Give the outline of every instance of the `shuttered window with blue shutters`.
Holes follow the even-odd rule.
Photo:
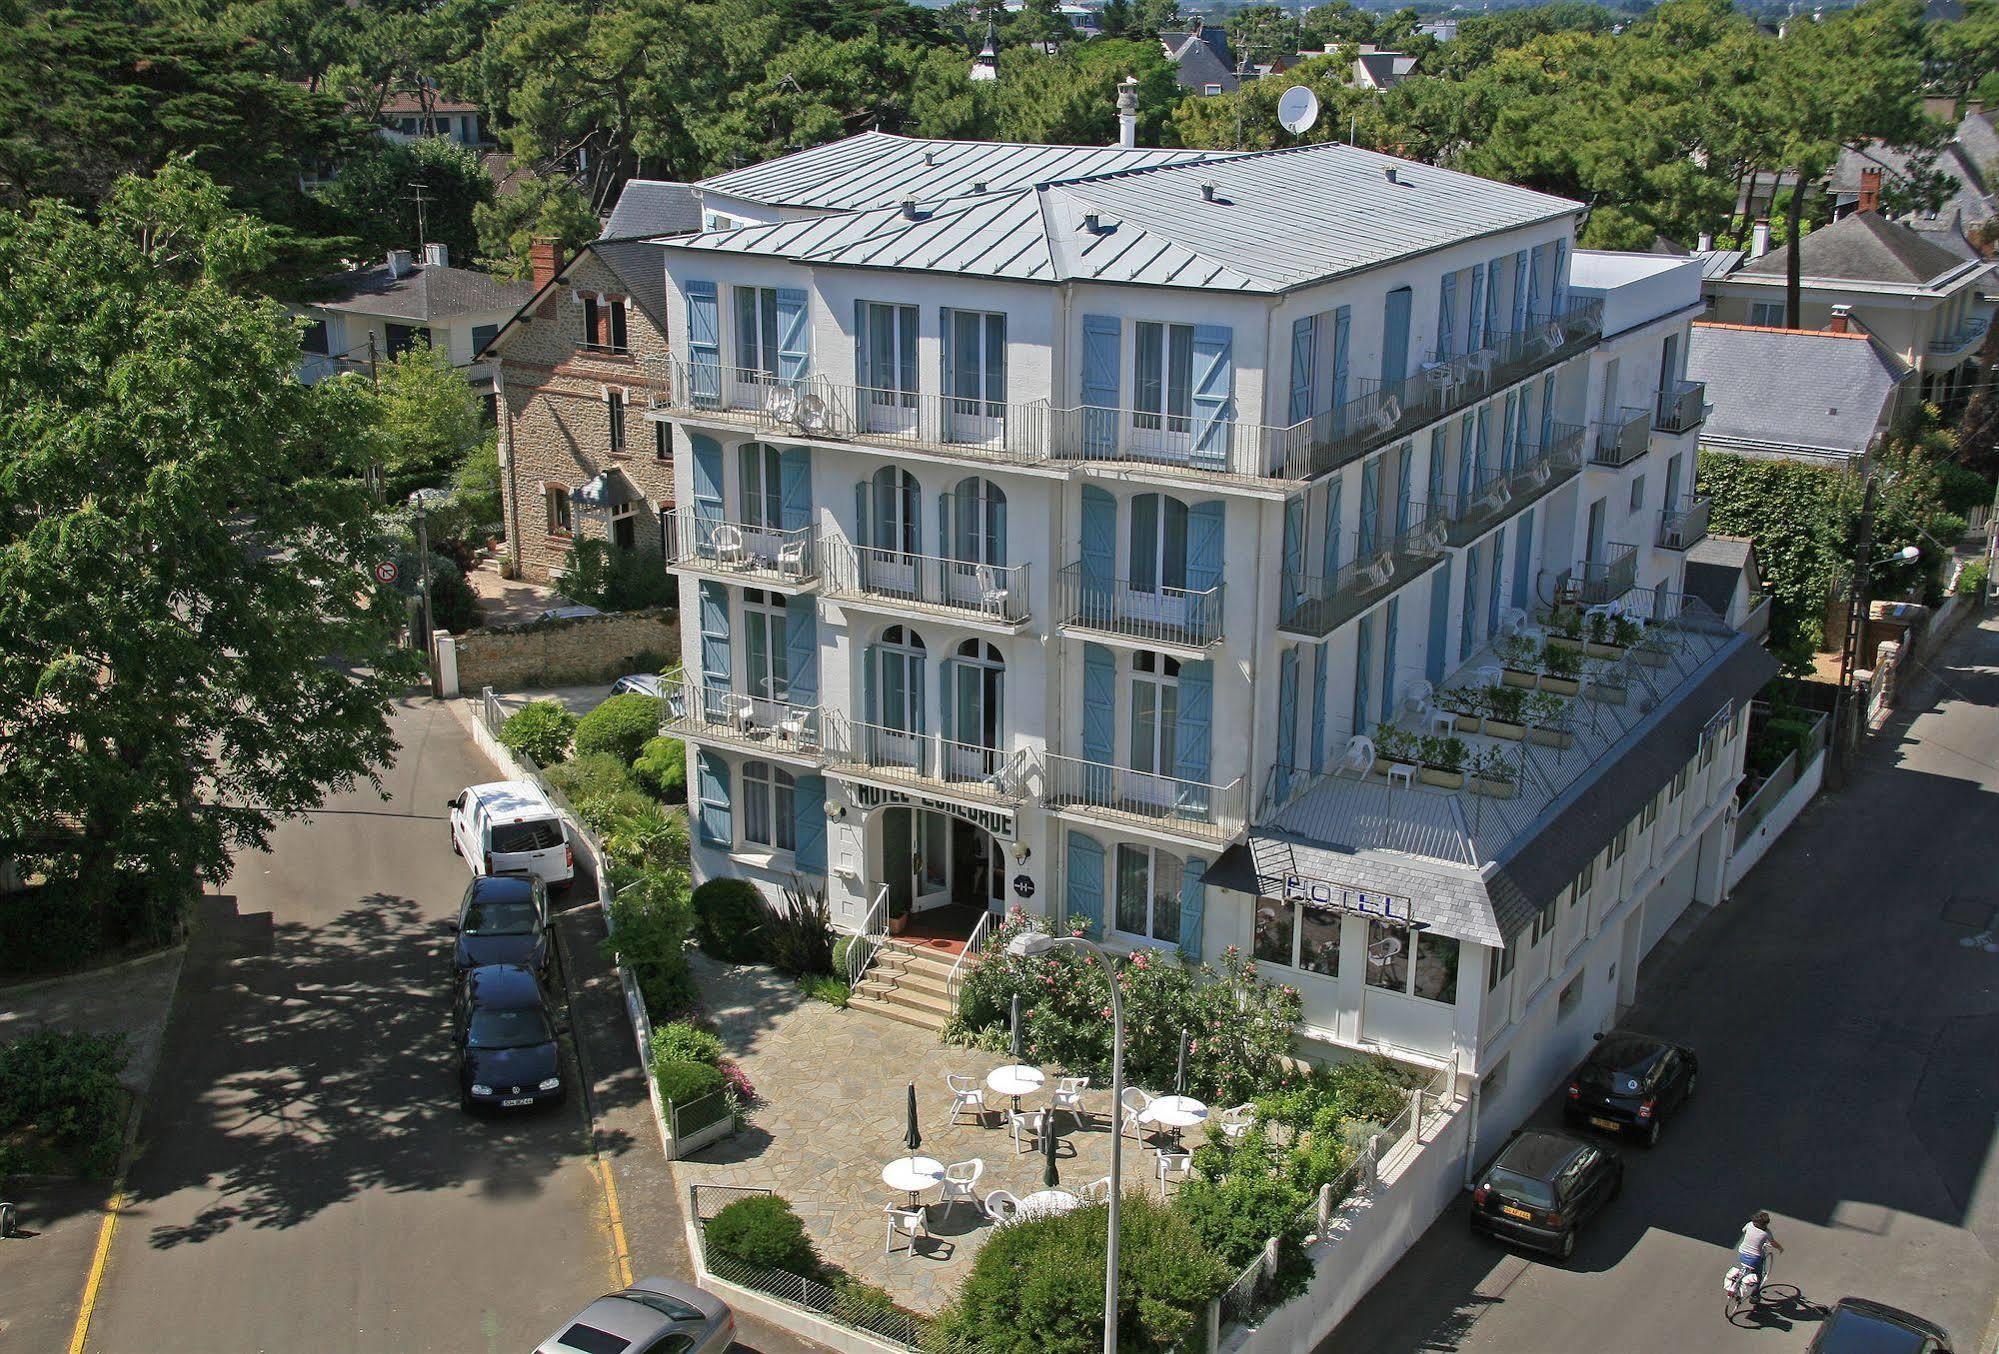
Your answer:
[[[813,507],[810,450],[802,447],[786,447],[779,455],[779,470],[782,528],[789,531],[809,526]]]
[[[822,875],[826,872],[825,780],[821,775],[801,774],[796,777],[793,793],[795,816],[794,847],[794,866],[801,874]]]
[[[1562,313],[1565,302],[1565,285],[1567,266],[1568,242],[1564,237],[1555,242],[1550,287],[1550,313],[1557,316]]]
[[[711,580],[699,580],[698,587],[701,662],[704,688],[711,692],[727,692],[731,684],[731,662],[729,590],[725,584]]]
[[[1476,464],[1475,445],[1475,431],[1476,417],[1468,412],[1460,420],[1457,509],[1460,514],[1468,508],[1475,484],[1474,473]]]
[[[1529,265],[1527,305],[1531,323],[1543,317],[1543,266],[1544,248],[1537,246],[1529,251]]]
[[[1384,305],[1383,344],[1381,363],[1381,379],[1385,387],[1394,387],[1404,379],[1407,373],[1411,306],[1413,293],[1409,287],[1400,287],[1387,292]]]
[[[1542,392],[1541,430],[1543,448],[1552,444],[1554,419],[1556,376],[1551,372],[1545,379]]]
[[[1512,605],[1523,610],[1529,607],[1531,579],[1531,558],[1535,510],[1530,508],[1520,517],[1515,544]]]
[[[1199,595],[1221,585],[1224,565],[1226,505],[1223,500],[1208,500],[1193,504],[1187,511],[1187,548],[1186,579],[1188,590]]]
[[[1086,458],[1111,458],[1117,450],[1120,398],[1120,321],[1115,316],[1087,315],[1083,319],[1083,364],[1081,397],[1084,407],[1083,451]]]
[[[1396,506],[1394,520],[1394,532],[1399,535],[1409,530],[1412,524],[1413,480],[1413,443],[1405,442],[1394,451],[1395,462]]]
[[[1331,409],[1335,411],[1335,430],[1342,430],[1344,425],[1344,408],[1349,399],[1348,389],[1351,354],[1351,306],[1339,306],[1334,313],[1333,336]]]
[[[1280,803],[1288,798],[1292,774],[1296,767],[1296,738],[1298,683],[1298,655],[1295,647],[1287,647],[1281,651],[1277,712],[1276,767],[1275,771],[1277,794]]]
[[[1470,292],[1468,310],[1468,350],[1475,351],[1485,346],[1487,342],[1487,329],[1485,305],[1486,268],[1475,265],[1470,270]]]
[[[1321,543],[1320,569],[1322,577],[1329,580],[1336,576],[1342,560],[1343,477],[1336,476],[1330,480],[1326,490],[1324,532]]]
[[[719,314],[717,285],[711,281],[689,281],[685,287],[688,321],[688,363],[689,397],[696,406],[711,407],[719,402],[721,386]]]
[[[1314,665],[1310,722],[1310,769],[1314,775],[1321,774],[1324,768],[1327,714],[1326,708],[1329,671],[1331,663],[1331,643],[1329,639],[1317,645],[1314,652]]]
[[[1086,935],[1100,940],[1104,934],[1104,847],[1094,839],[1075,830],[1068,833],[1065,867],[1066,885],[1066,920],[1072,926],[1080,926]]]
[[[785,385],[795,387],[803,381],[809,372],[810,338],[809,310],[806,293],[803,289],[780,288],[775,291],[778,326],[778,377]]]
[[[1308,420],[1313,412],[1313,399],[1317,362],[1318,315],[1295,319],[1292,332],[1290,382],[1287,424],[1295,425]]]
[[[1499,612],[1501,608],[1503,566],[1505,558],[1506,527],[1502,527],[1491,539],[1488,547],[1489,559],[1485,620],[1485,637],[1489,640],[1496,631]]]
[[[816,599],[809,595],[796,595],[785,598],[786,612],[785,636],[787,684],[790,702],[809,709],[817,705]]]
[[[1484,542],[1470,547],[1465,553],[1466,571],[1463,591],[1459,632],[1459,657],[1461,662],[1473,652],[1477,631],[1477,615],[1482,576]]]
[[[1363,736],[1369,735],[1373,730],[1372,706],[1374,613],[1361,618],[1357,626],[1351,719],[1353,734]]]
[[[1517,425],[1515,433],[1516,460],[1524,460],[1533,441],[1531,411],[1533,403],[1532,386],[1523,386],[1517,393]]]
[[[1193,330],[1193,455],[1196,463],[1225,468],[1230,448],[1230,433],[1233,414],[1232,328],[1225,326],[1198,325]]]
[[[1213,662],[1203,660],[1182,662],[1178,679],[1178,704],[1176,724],[1176,776],[1199,787],[1210,781],[1213,707]],[[1202,793],[1191,789],[1183,793],[1183,806],[1204,815],[1208,806]]]
[[[1287,617],[1294,611],[1302,597],[1301,579],[1304,572],[1304,543],[1307,515],[1307,500],[1302,494],[1286,498],[1283,511],[1281,568],[1282,572],[1281,607]]]
[[[1513,285],[1513,328],[1516,332],[1525,331],[1528,315],[1528,251],[1523,250],[1514,254]]]
[[[704,547],[712,547],[713,541],[707,538],[713,530],[713,525],[722,521],[724,513],[723,460],[720,444],[714,439],[703,434],[691,434],[690,438],[695,516],[703,537],[699,544]]]
[[[1117,504],[1113,495],[1096,485],[1083,485],[1081,493],[1080,545],[1082,586],[1078,620],[1088,624],[1109,624],[1115,574],[1117,535]]]
[[[1358,536],[1358,557],[1370,556],[1378,547],[1377,538],[1383,457],[1378,455],[1365,462],[1362,471]]]
[[[1501,466],[1503,470],[1510,472],[1515,463],[1515,439],[1517,420],[1518,392],[1509,391],[1506,395],[1501,422]]]
[[[1442,514],[1445,508],[1444,500],[1448,481],[1448,428],[1440,423],[1430,434],[1426,488],[1429,510],[1434,514]]]
[[[1084,760],[1107,767],[1113,763],[1116,720],[1116,664],[1111,649],[1087,642],[1084,647],[1082,744]]]
[[[1442,279],[1440,288],[1436,340],[1438,355],[1446,357],[1455,354],[1455,328],[1458,281],[1456,273],[1447,273]]]
[[[1200,963],[1202,958],[1206,886],[1201,881],[1208,868],[1208,861],[1197,857],[1189,857],[1183,862],[1179,924],[1179,946],[1188,963]]]
[[[1384,610],[1384,634],[1381,670],[1381,709],[1383,719],[1394,718],[1399,688],[1399,674],[1397,670],[1397,652],[1399,637],[1399,617],[1400,597],[1389,599]]]
[[[1448,614],[1453,568],[1452,560],[1447,556],[1442,565],[1433,575],[1429,605],[1427,644],[1425,658],[1425,677],[1435,686],[1443,681],[1447,665],[1447,636]]]
[[[1478,408],[1475,421],[1476,433],[1476,475],[1475,488],[1485,483],[1491,469],[1489,429],[1491,406],[1486,403]]]
[[[696,752],[697,776],[697,827],[700,838],[704,844],[726,850],[734,848],[730,792],[730,770],[726,761],[717,753],[703,749]]]
[[[1500,299],[1503,280],[1503,268],[1505,259],[1503,255],[1490,261],[1486,269],[1486,296],[1485,305],[1486,315],[1485,324],[1489,342],[1498,342],[1501,310]]]

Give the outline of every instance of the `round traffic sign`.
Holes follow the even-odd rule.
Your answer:
[[[398,566],[392,561],[385,560],[375,565],[372,573],[377,582],[384,584],[391,584],[395,582],[399,573]]]

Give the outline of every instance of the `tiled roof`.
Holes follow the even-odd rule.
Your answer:
[[[1697,322],[1693,326],[1687,354],[1687,378],[1706,382],[1709,412],[1701,440],[1718,446],[1737,441],[1777,448],[1792,446],[1812,452],[1860,455],[1868,449],[1898,383],[1908,377],[1908,368],[1860,331],[1840,333]]]
[[[682,182],[634,179],[626,183],[599,237],[604,240],[615,240],[660,237],[697,231],[701,224],[701,210],[693,186]]]
[[[697,186],[733,197],[775,205],[844,211],[893,206],[905,200],[935,201],[981,191],[996,192],[1043,185],[1127,169],[1216,158],[1228,153],[1202,150],[1049,145],[924,139],[869,132],[705,179]]]
[[[473,270],[416,263],[400,278],[392,277],[385,263],[325,278],[311,303],[343,312],[429,322],[476,314],[515,311],[535,293],[531,283],[511,281]]]
[[[1093,281],[1273,294],[1511,228],[1569,217],[1581,209],[1573,201],[1348,146],[1324,144],[1106,175],[1085,181],[945,202],[910,215],[896,208],[699,234],[668,242],[668,247],[783,258],[813,264],[904,269],[1036,282]]]
[[[1684,591],[1698,598],[1718,615],[1728,615],[1738,583],[1749,566],[1755,552],[1750,538],[1717,534],[1711,534],[1692,546],[1685,554]]]
[[[1962,267],[1965,261],[1874,212],[1858,212],[1808,234],[1803,238],[1800,268],[1802,276],[1813,279],[1922,286]],[[1737,277],[1784,278],[1790,246],[1786,245],[1747,263],[1735,272]]]

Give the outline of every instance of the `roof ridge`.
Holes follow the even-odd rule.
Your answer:
[[[1765,326],[1715,321],[1698,321],[1693,321],[1693,327],[1702,328],[1850,339],[1868,340],[1871,336],[1867,332],[1860,330],[1839,331],[1827,329],[1794,329],[1782,326]]]

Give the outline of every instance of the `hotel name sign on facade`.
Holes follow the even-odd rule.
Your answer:
[[[1315,879],[1293,873],[1283,876],[1283,898],[1285,902],[1332,908],[1406,925],[1412,922],[1411,900],[1407,897],[1360,889],[1345,885]]]

